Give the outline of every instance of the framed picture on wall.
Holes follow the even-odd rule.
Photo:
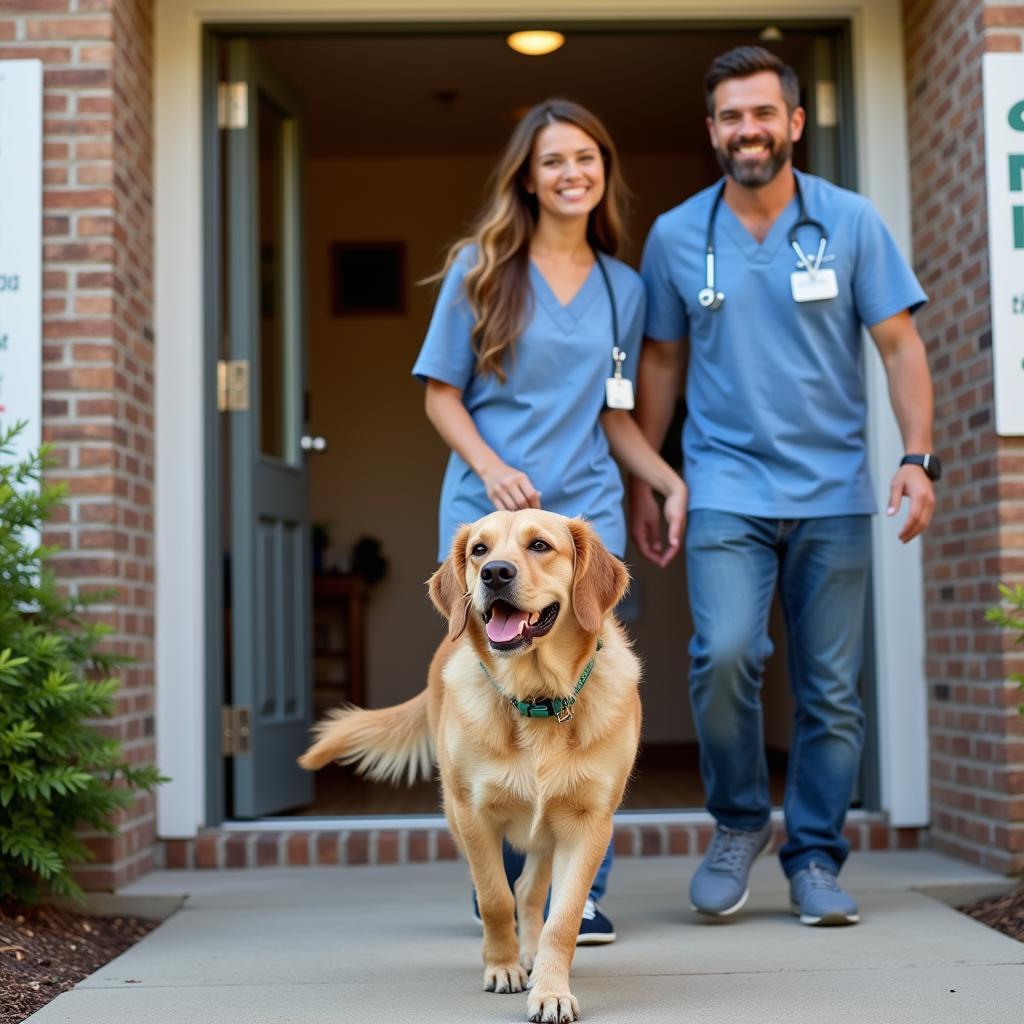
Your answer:
[[[402,315],[406,312],[405,245],[401,242],[335,242],[330,245],[330,290],[332,315],[336,317],[359,315]]]

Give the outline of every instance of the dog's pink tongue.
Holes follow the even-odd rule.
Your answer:
[[[515,638],[521,631],[521,624],[528,619],[530,613],[512,608],[504,609],[495,607],[490,618],[485,627],[489,639],[495,642],[506,642]]]

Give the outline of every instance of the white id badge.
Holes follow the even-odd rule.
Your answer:
[[[838,286],[835,269],[820,269],[813,275],[806,271],[794,271],[791,275],[791,288],[794,301],[799,302],[810,302],[831,299],[838,296]]]
[[[633,384],[631,380],[625,377],[612,377],[606,379],[606,406],[611,409],[617,409],[632,410],[635,406]]]

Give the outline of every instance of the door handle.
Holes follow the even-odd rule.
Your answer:
[[[302,435],[300,439],[300,448],[305,452],[322,453],[326,450],[327,444],[326,440],[323,436],[317,435]]]

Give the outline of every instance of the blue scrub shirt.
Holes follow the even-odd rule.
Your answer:
[[[463,279],[476,254],[470,247],[455,262],[444,279],[427,334],[412,372],[421,380],[434,379],[461,389],[464,403],[483,439],[506,464],[527,474],[540,494],[543,508],[568,516],[583,516],[591,522],[610,551],[622,558],[626,545],[622,482],[599,419],[604,408],[605,380],[613,374],[611,304],[597,264],[568,305],[561,305],[536,267],[530,262],[531,301],[523,331],[503,363],[507,381],[478,374],[470,339],[474,318],[464,294]],[[479,478],[459,455],[452,451],[443,480],[439,513],[439,561],[447,556],[456,528],[495,510]],[[616,259],[601,255],[615,296],[621,345],[627,352],[622,373],[635,382],[645,314],[644,288],[637,273]]]
[[[690,341],[686,389],[687,411],[683,440],[690,509],[710,509],[769,518],[803,518],[874,513],[875,503],[866,463],[862,330],[907,309],[914,312],[927,298],[884,223],[866,199],[817,177],[797,172],[808,216],[822,223],[829,238],[824,267],[836,271],[839,295],[832,299],[797,304],[792,297],[790,275],[799,267],[788,236],[799,215],[795,196],[759,245],[724,201],[720,203],[714,231],[716,286],[726,297],[717,312],[700,307],[696,297],[705,284],[706,231],[712,203],[721,181],[658,218],[648,238],[640,271],[648,292],[647,336],[659,341]],[[812,260],[821,238],[812,228],[801,228],[797,241]]]

